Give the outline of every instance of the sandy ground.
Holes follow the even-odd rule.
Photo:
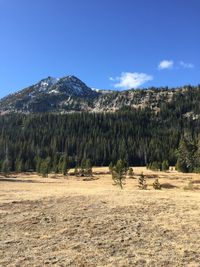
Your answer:
[[[71,177],[67,178],[50,176],[49,178],[43,178],[33,174],[19,174],[6,178],[0,177],[0,266],[72,266],[76,267],[105,266],[153,266],[158,267],[162,266],[177,267],[185,266],[194,267],[200,266],[200,174],[181,174],[174,171],[167,173],[150,171],[142,167],[134,169],[135,179],[127,179],[123,190],[113,185],[110,174],[99,174],[95,175],[96,180],[84,182],[82,178]],[[139,190],[137,178],[142,171],[147,175],[148,190]],[[171,189],[164,188],[160,191],[155,190],[151,187],[155,177],[159,177],[160,184],[172,185]],[[194,181],[196,190],[183,190],[189,181]],[[108,168],[95,168],[95,172],[107,172]]]

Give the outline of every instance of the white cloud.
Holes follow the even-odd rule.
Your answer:
[[[179,62],[179,63],[181,67],[186,68],[191,68],[189,69],[194,68],[194,65],[191,63],[186,63],[182,61]]]
[[[158,66],[158,67],[160,70],[167,69],[172,69],[174,64],[175,63],[171,60],[164,60],[160,62]]]
[[[122,71],[121,76],[113,78],[114,77],[110,77],[110,80],[116,82],[114,85],[115,88],[126,89],[137,88],[147,82],[153,80],[153,76],[145,74],[146,73],[141,73],[133,72],[135,73],[127,72],[123,72]]]

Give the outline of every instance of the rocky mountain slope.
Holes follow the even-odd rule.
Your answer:
[[[21,112],[26,113],[56,111],[60,112],[63,111],[70,111],[82,109],[87,110],[90,101],[91,101],[98,97],[99,93],[86,86],[84,83],[77,78],[73,76],[69,76],[58,79],[48,77],[42,80],[36,84],[22,90],[16,93],[7,96],[0,101],[0,112]]]
[[[120,91],[96,90],[89,87],[75,76],[67,76],[59,79],[48,77],[33,85],[13,94],[7,96],[0,100],[0,114],[3,114],[13,112],[28,113],[49,112],[64,113],[77,111],[100,112],[115,111],[127,106],[135,108],[140,108],[149,107],[158,112],[162,103],[172,101],[173,97],[179,94],[181,95],[189,89],[187,87],[176,89],[163,88],[159,89],[153,88],[145,90],[132,90]]]

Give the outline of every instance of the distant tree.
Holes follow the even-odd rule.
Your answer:
[[[69,171],[69,161],[67,156],[66,155],[63,157],[62,164],[62,172],[65,177],[68,173]]]
[[[77,178],[79,175],[79,170],[77,166],[75,166],[74,170],[74,174]]]
[[[92,176],[92,164],[90,159],[86,159],[85,164],[85,168],[84,175],[87,176]]]
[[[143,173],[144,172],[142,172],[139,177],[138,181],[138,185],[139,189],[143,190],[147,189],[147,186],[145,177]]]
[[[113,164],[112,161],[109,165],[109,170],[111,174],[113,169]]]
[[[57,153],[56,152],[53,158],[53,170],[55,173],[56,174],[60,173],[59,172],[59,154]]]
[[[153,188],[156,190],[161,190],[161,183],[160,185],[159,181],[157,177],[153,183]]]
[[[133,178],[134,172],[133,173],[133,168],[131,166],[128,170],[128,174],[129,178]]]
[[[91,176],[93,175],[92,168],[92,163],[90,159],[87,158],[85,159],[86,158],[82,159],[81,164],[81,166],[79,170],[79,175],[82,176]]]
[[[41,161],[40,169],[40,173],[41,173],[43,177],[48,177],[48,175],[50,171],[50,160],[51,160],[48,156],[47,158]]]
[[[193,139],[190,134],[185,134],[181,139],[179,144],[178,153],[177,151],[178,157],[176,167],[177,170],[183,172],[193,172],[195,168],[196,162],[196,152],[197,148]]]
[[[40,173],[41,166],[42,160],[40,157],[36,157],[36,161],[35,159],[36,163],[36,172],[39,173]]]
[[[179,158],[178,157],[177,162],[175,166],[175,169],[180,172],[187,173],[188,171],[188,169],[185,161],[183,161]]]
[[[83,160],[82,158],[80,169],[80,176],[85,176],[86,160],[85,157]]]
[[[149,164],[149,169],[155,171],[159,171],[162,167],[160,162],[155,161]]]
[[[22,160],[19,159],[21,158],[17,158],[15,162],[15,171],[19,173],[23,171],[23,164]]]
[[[8,159],[6,159],[3,161],[2,168],[2,172],[5,177],[8,177],[10,172],[10,163]]]
[[[164,160],[162,163],[162,171],[166,171],[169,170],[169,164],[167,160]]]
[[[61,173],[63,172],[63,157],[62,155],[59,159],[59,161],[57,167],[58,172]]]
[[[194,160],[195,162],[193,171],[196,173],[200,173],[200,134],[199,134],[197,139],[196,142],[196,149],[194,155]]]
[[[112,172],[112,178],[114,182],[114,184],[120,186],[121,189],[123,189],[123,185],[125,185],[125,181],[126,177],[127,168],[124,161],[120,159],[121,160],[118,160],[116,165],[114,167],[113,165]]]

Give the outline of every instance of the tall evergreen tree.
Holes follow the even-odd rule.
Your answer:
[[[127,169],[126,165],[124,161],[120,159],[121,160],[118,160],[116,164],[112,169],[112,178],[114,182],[114,184],[120,186],[121,189],[123,189],[123,185],[125,185],[125,182]]]
[[[66,155],[63,157],[62,164],[62,172],[65,177],[68,173],[69,171],[69,161],[67,156]]]
[[[178,150],[178,158],[177,162],[176,167],[178,171],[187,172],[191,172],[194,170],[195,166],[195,154],[196,150],[194,142],[191,136],[190,135],[186,135],[181,138]]]

